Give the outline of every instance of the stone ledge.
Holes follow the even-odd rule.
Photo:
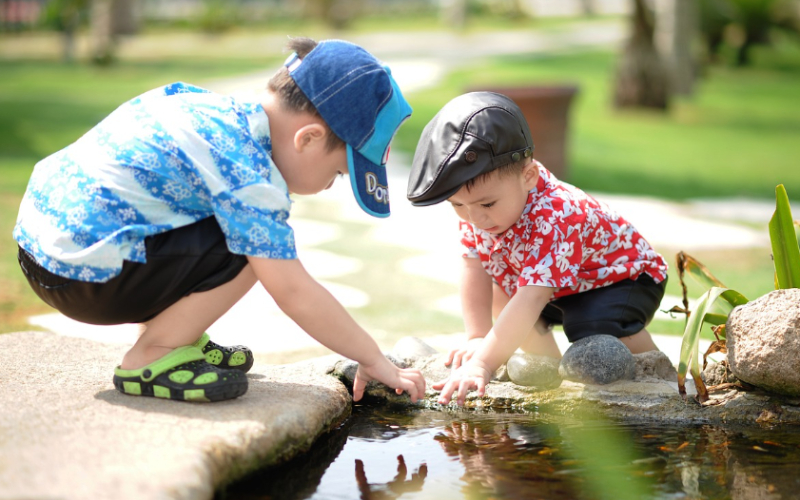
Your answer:
[[[127,347],[37,332],[0,334],[0,398],[4,407],[0,427],[0,498],[63,498],[212,499],[215,489],[265,465],[278,463],[305,451],[320,436],[349,416],[351,398],[341,382],[316,371],[309,363],[281,366],[255,365],[249,374],[249,393],[232,401],[211,404],[189,403],[125,396],[115,390],[111,382],[112,368],[118,364]]]
[[[634,380],[623,380],[604,385],[595,385],[564,381],[557,389],[543,390],[516,385],[510,382],[496,380],[487,385],[485,394],[481,399],[473,391],[467,395],[465,406],[469,408],[498,408],[566,415],[579,415],[586,411],[595,411],[606,416],[631,421],[688,424],[696,423],[762,425],[800,425],[800,399],[771,394],[758,390],[741,391],[734,388],[712,393],[709,403],[701,405],[693,399],[694,387],[690,377],[687,381],[688,398],[684,400],[678,392],[677,380],[667,380],[667,372],[660,364],[663,357],[647,353],[634,356],[637,366]],[[400,341],[391,354],[402,366],[415,367],[421,370],[429,384],[446,378],[451,370],[444,366],[445,355],[436,353],[423,340],[410,338]],[[368,397],[393,403],[411,404],[406,395],[400,396],[380,385],[370,382],[365,393]],[[344,360],[338,362],[330,371],[347,385],[351,385],[352,362]],[[438,392],[428,389],[424,404],[433,408],[443,408],[437,402]],[[677,376],[671,367],[672,376]]]

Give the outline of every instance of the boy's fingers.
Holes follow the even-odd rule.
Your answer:
[[[483,378],[479,379],[476,385],[477,385],[477,394],[482,397],[485,393],[486,385],[486,383]]]
[[[401,379],[401,384],[402,388],[398,390],[402,391],[404,390],[408,393],[410,398],[412,402],[416,402],[418,398],[418,392],[416,386],[413,381],[406,379]]]
[[[354,379],[353,388],[353,401],[359,401],[363,396],[364,391],[366,384],[359,375],[357,372]]]
[[[452,368],[456,369],[460,367],[463,363],[464,350],[458,350],[455,355]]]
[[[459,406],[463,406],[465,403],[467,393],[469,390],[472,382],[468,379],[466,379],[461,381],[458,388],[457,403]]]
[[[437,390],[442,390],[442,389],[445,385],[449,379],[445,379],[431,384],[432,389]]]
[[[448,381],[444,386],[440,395],[438,403],[445,405],[449,403],[451,399],[451,396],[454,390],[453,383],[452,381]]]
[[[457,351],[457,349],[454,349],[450,351],[450,352],[447,359],[444,364],[445,366],[449,366],[452,364],[453,360],[454,357]]]

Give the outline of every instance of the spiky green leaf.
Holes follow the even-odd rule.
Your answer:
[[[708,399],[707,391],[700,375],[700,363],[699,342],[701,330],[704,323],[716,325],[725,323],[728,316],[712,312],[714,304],[720,297],[732,307],[746,304],[748,299],[735,290],[718,287],[712,287],[699,298],[696,307],[690,315],[683,335],[678,370],[678,381],[680,394],[685,395],[685,380],[688,371],[692,374],[698,395],[698,399],[702,402]]]
[[[795,233],[793,220],[787,194],[783,184],[776,186],[776,209],[769,223],[769,230],[774,262],[776,283],[778,289],[795,288],[800,288],[800,247]]]

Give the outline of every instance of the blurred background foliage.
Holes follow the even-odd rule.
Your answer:
[[[19,203],[34,163],[77,139],[118,105],[143,91],[178,79],[199,84],[219,78],[264,74],[264,82],[286,56],[282,51],[287,36],[369,40],[369,36],[394,36],[397,58],[435,59],[438,47],[430,47],[429,53],[403,53],[404,41],[438,32],[464,40],[463,52],[478,50],[466,42],[473,34],[496,34],[512,45],[525,34],[581,35],[610,27],[624,33],[627,41],[621,45],[529,51],[520,46],[510,54],[470,58],[468,65],[439,60],[446,69],[440,80],[407,94],[415,112],[394,140],[394,149],[410,157],[424,125],[446,101],[467,90],[513,85],[524,86],[568,83],[580,89],[570,111],[569,172],[564,178],[588,191],[642,195],[679,200],[714,197],[773,198],[775,184],[784,183],[791,199],[800,199],[800,77],[800,0],[334,0],[0,0],[0,232],[10,236]],[[27,329],[26,316],[49,311],[28,289],[15,262],[16,246],[10,237],[0,239],[0,332]],[[752,297],[769,291],[771,268],[768,251],[703,251],[694,255],[705,262],[725,261],[718,275],[726,284]],[[460,328],[460,320],[440,321],[440,332]],[[386,314],[376,311],[373,323],[387,322]]]

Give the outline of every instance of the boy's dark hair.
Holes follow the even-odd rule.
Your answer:
[[[317,110],[298,86],[290,75],[286,67],[282,66],[268,82],[267,89],[277,96],[282,106],[291,111],[301,113],[305,112],[322,118]],[[317,46],[317,41],[304,37],[291,38],[287,46],[288,52],[295,52],[299,58],[303,58]],[[345,145],[344,141],[337,136],[326,124],[329,133],[326,142],[327,151],[333,151]]]
[[[531,160],[530,158],[525,158],[521,160],[497,167],[497,168],[479,175],[470,179],[463,184],[467,191],[470,191],[478,183],[486,181],[491,176],[496,175],[500,177],[511,175],[520,174],[524,168]]]

